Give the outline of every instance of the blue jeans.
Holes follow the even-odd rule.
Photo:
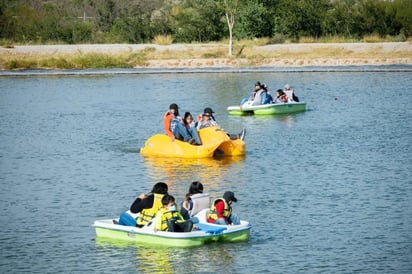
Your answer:
[[[189,133],[194,139],[197,145],[201,145],[201,142],[196,128],[195,127],[191,127],[186,130],[189,132]]]
[[[126,212],[125,212],[120,215],[120,216],[118,224],[120,225],[129,226],[136,226],[136,219],[134,218]]]
[[[235,225],[239,225],[240,223],[240,219],[238,215],[233,213],[232,213],[230,217],[229,218],[229,224]],[[224,219],[222,218],[223,219],[218,219],[213,223],[220,225],[227,225]]]
[[[184,141],[189,141],[191,138],[185,126],[180,123],[179,121],[173,120],[171,122],[171,130],[176,138],[178,139],[182,139],[182,137]]]

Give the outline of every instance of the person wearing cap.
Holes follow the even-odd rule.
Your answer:
[[[289,84],[286,84],[284,87],[284,92],[287,96],[290,101],[295,102],[299,102],[299,98],[295,95],[294,91]]]
[[[213,116],[212,114],[208,112],[209,113],[204,112],[201,116],[201,120],[197,123],[197,130],[199,130],[203,128],[214,126],[218,126],[217,122],[215,121]]]
[[[179,109],[178,105],[174,103],[172,103],[169,107],[169,111],[166,112],[164,116],[164,129],[166,133],[171,139],[173,141],[176,139],[182,140],[191,144],[195,144],[195,139],[191,137],[187,130],[183,124],[181,117],[179,115],[178,109]]]
[[[199,130],[206,127],[215,126],[220,127],[217,122],[214,116],[213,115],[214,111],[210,107],[206,107],[204,110],[203,114],[198,116],[198,117],[197,129]],[[246,133],[246,129],[245,128],[238,134],[231,134],[226,132],[227,135],[233,140],[237,139],[241,139],[243,142]]]
[[[240,219],[237,214],[233,213],[231,206],[232,202],[237,202],[237,199],[232,191],[226,191],[223,195],[223,197],[218,199],[214,200],[207,216],[207,222],[222,225],[240,225]]]
[[[263,85],[258,81],[255,83],[255,87],[251,94],[249,98],[249,100],[254,100],[255,97],[258,92],[263,89]]]
[[[211,107],[208,107],[204,108],[204,109],[203,113],[198,115],[197,118],[197,124],[201,121],[203,116],[206,114],[208,114],[210,118],[210,120],[215,121],[216,121],[216,120],[213,114],[214,112]]]

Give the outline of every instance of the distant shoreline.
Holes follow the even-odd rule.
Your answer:
[[[412,65],[412,44],[408,42],[389,42],[387,43],[331,43],[281,44],[261,46],[253,46],[253,51],[260,52],[279,53],[277,57],[264,57],[257,65],[250,64],[250,58],[201,58],[149,59],[143,64],[134,68],[171,68],[201,68],[272,67],[318,66],[354,66],[377,65]],[[141,51],[150,48],[158,52],[163,52],[206,51],[210,48],[225,50],[228,45],[220,44],[178,44],[166,45],[144,44],[84,44],[80,45],[23,45],[10,48],[0,48],[0,57],[9,57],[16,56],[23,57],[71,55],[79,53],[95,53],[115,55]],[[338,52],[337,57],[330,56],[331,52]],[[321,56],[324,51],[326,56]]]

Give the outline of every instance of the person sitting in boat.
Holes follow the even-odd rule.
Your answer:
[[[158,210],[161,206],[161,200],[164,195],[168,193],[168,187],[166,183],[162,182],[157,182],[153,187],[149,194],[145,194],[143,193],[138,196],[132,204],[129,211],[125,212],[121,214],[118,222],[114,221],[116,223],[127,226],[133,226],[142,227],[151,221],[156,214]]]
[[[203,193],[203,185],[200,181],[195,181],[190,184],[189,189],[181,206],[180,212],[186,221],[191,218],[196,214],[203,209],[208,208],[210,203],[210,195],[207,193]]]
[[[249,97],[250,98],[243,98],[240,103],[240,105],[242,105],[246,102],[249,101],[253,101],[255,97],[258,92],[258,91],[262,89],[262,85],[258,80],[255,84],[254,89],[251,93]]]
[[[216,121],[212,119],[212,115],[208,113],[203,113],[202,116],[201,120],[199,121],[197,125],[197,129],[199,130],[203,128],[214,126],[218,126],[217,122]]]
[[[276,95],[274,100],[273,101],[273,102],[278,104],[281,103],[285,103],[290,102],[289,98],[288,97],[283,91],[282,89],[278,89],[276,92]]]
[[[169,107],[169,111],[166,112],[164,116],[164,127],[166,134],[170,137],[173,142],[175,139],[182,140],[191,144],[195,144],[196,140],[190,135],[184,126],[181,118],[179,115],[178,109],[178,105],[174,103],[172,103]]]
[[[263,90],[260,95],[261,97],[261,104],[269,104],[273,102],[273,98],[269,92],[268,89],[268,87],[265,83],[262,87],[262,91]]]
[[[197,125],[197,129],[199,130],[206,127],[215,126],[220,127],[217,122],[214,116],[213,115],[214,111],[209,107],[205,107],[203,115],[202,113],[201,118],[198,122]],[[238,134],[230,134],[226,132],[226,133],[230,138],[232,140],[239,139],[244,140],[245,134],[246,134],[246,130],[245,128]]]
[[[240,225],[240,219],[237,214],[233,213],[231,206],[232,202],[237,202],[237,198],[235,197],[234,193],[230,191],[226,191],[223,195],[224,196],[213,201],[213,202],[207,217],[208,222],[221,225],[230,225],[228,224],[236,225]]]
[[[255,84],[254,90],[252,92],[249,98],[249,100],[254,100],[254,97],[255,99],[257,93],[262,90],[263,90],[264,85],[262,85],[258,80]]]
[[[194,138],[195,142],[197,145],[201,145],[200,137],[199,136],[197,131],[196,124],[191,113],[189,112],[185,112],[184,118],[183,121],[185,127],[190,135]]]
[[[155,227],[154,230],[155,232],[159,231],[180,232],[190,232],[193,227],[193,222],[190,220],[185,220],[178,210],[175,202],[175,198],[170,195],[165,195],[162,199],[162,207],[158,211],[156,215]]]
[[[283,91],[284,91],[284,92],[292,102],[299,102],[299,98],[296,96],[294,91],[289,84],[286,84]]]

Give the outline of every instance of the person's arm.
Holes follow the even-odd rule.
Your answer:
[[[145,194],[141,194],[133,203],[130,208],[130,211],[133,213],[137,213],[141,212],[144,208],[151,208],[153,205],[154,199],[154,195],[152,195],[146,196]]]
[[[215,205],[217,206],[215,206],[218,219],[222,219],[225,220],[226,223],[228,223],[226,219],[223,215],[224,207],[225,207],[224,202],[220,201]]]
[[[164,129],[166,134],[167,134],[173,141],[175,137],[173,133],[170,129],[171,121],[173,118],[171,114],[169,113],[170,114],[165,114],[164,121]]]
[[[200,130],[201,129],[203,125],[202,121],[199,121],[197,125],[197,130]]]

